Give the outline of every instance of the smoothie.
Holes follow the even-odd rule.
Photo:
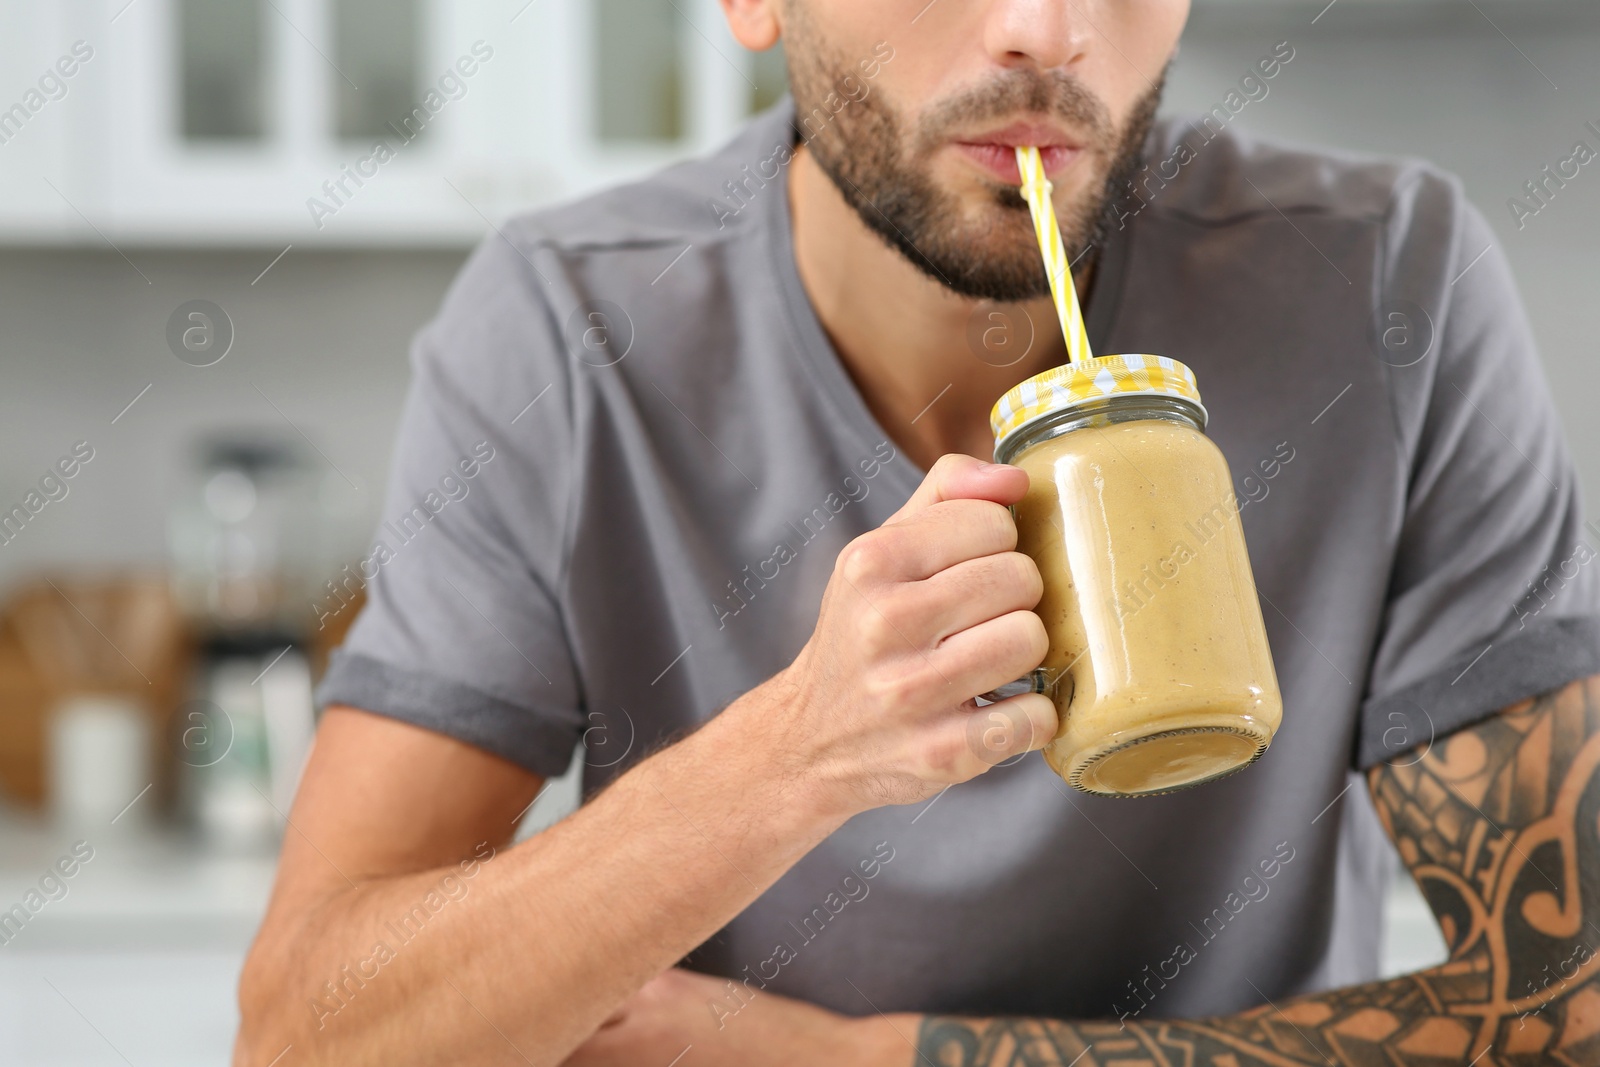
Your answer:
[[[1125,421],[1101,420],[1033,445],[1011,460],[1030,474],[1031,489],[1015,510],[1020,550],[1033,557],[1045,579],[1045,593],[1037,608],[1051,639],[1044,669],[1066,672],[1056,691],[1062,727],[1043,755],[1070,784],[1091,793],[1137,796],[1204,782],[1246,766],[1262,755],[1281,720],[1281,702],[1227,466],[1221,453],[1197,427],[1178,418],[1138,418]]]

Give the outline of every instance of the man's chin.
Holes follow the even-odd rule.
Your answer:
[[[980,211],[968,214],[960,225],[941,234],[939,241],[927,243],[936,276],[948,290],[965,298],[1011,303],[1049,295],[1048,282],[1026,204],[1015,210],[991,200]]]
[[[945,187],[936,195],[930,190],[920,203],[920,210],[907,213],[870,210],[860,213],[864,221],[926,276],[962,298],[1012,303],[1049,295],[1048,282],[1028,207],[1015,189],[998,183],[967,183],[964,188]],[[1070,242],[1075,236],[1070,230],[1064,235]]]
[[[959,235],[952,235],[946,248],[956,250],[949,254],[923,258],[923,262],[913,262],[951,293],[965,299],[1007,303],[1015,303],[1048,295],[1048,283],[1037,251],[1008,245],[1003,249],[987,250],[980,239],[962,243]]]
[[[885,168],[881,174],[849,174],[849,166],[815,151],[813,158],[864,224],[919,271],[954,294],[968,299],[1012,303],[1048,295],[1048,281],[1034,236],[1029,209],[1016,188],[974,173],[969,166],[950,166],[954,161],[935,158],[909,168]]]

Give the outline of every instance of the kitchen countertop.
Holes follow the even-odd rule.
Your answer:
[[[0,920],[35,889],[46,902],[20,929],[0,928],[0,1057],[7,1067],[144,1067],[211,1067],[228,1062],[238,1018],[235,997],[238,972],[269,896],[276,849],[221,853],[191,836],[133,825],[69,829],[42,822],[0,817]],[[77,841],[86,841],[94,852],[60,888],[40,883]]]
[[[139,826],[68,829],[41,822],[0,821],[0,912],[10,911],[31,890],[39,891],[46,901],[25,925],[0,946],[6,952],[81,948],[97,950],[184,949],[244,950],[253,935],[269,896],[276,857],[276,848],[230,853],[207,847],[194,837],[174,832],[154,832]],[[50,890],[59,897],[50,900],[40,878],[56,872],[56,861],[71,856],[74,843],[84,841],[93,851],[91,860],[80,862],[73,877],[58,879],[66,888]]]
[[[226,1063],[238,1018],[234,997],[238,973],[270,893],[276,848],[222,852],[189,835],[134,825],[78,829],[0,816],[0,913],[11,910],[81,839],[94,849],[93,855],[29,921],[0,945],[0,1043],[8,1067],[125,1067],[129,1064],[185,1067]],[[1390,976],[1443,961],[1446,952],[1430,911],[1408,878],[1397,879],[1386,899],[1382,974]],[[524,835],[566,812],[551,810],[524,826]]]

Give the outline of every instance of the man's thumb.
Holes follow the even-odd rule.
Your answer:
[[[1010,465],[989,463],[968,455],[952,453],[940,457],[908,500],[888,521],[893,522],[904,520],[942,501],[962,499],[988,500],[1004,505],[1014,504],[1027,492],[1028,476],[1019,468]]]

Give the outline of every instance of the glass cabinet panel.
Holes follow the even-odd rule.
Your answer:
[[[180,0],[178,7],[179,52],[181,72],[181,133],[185,140],[260,140],[266,131],[263,48],[265,7],[261,0]]]
[[[424,130],[427,116],[406,121],[423,96],[421,72],[423,0],[332,0],[333,53],[331,59],[336,71],[331,80],[335,103],[335,129],[339,139],[364,140],[386,135],[390,123],[410,137]]]

